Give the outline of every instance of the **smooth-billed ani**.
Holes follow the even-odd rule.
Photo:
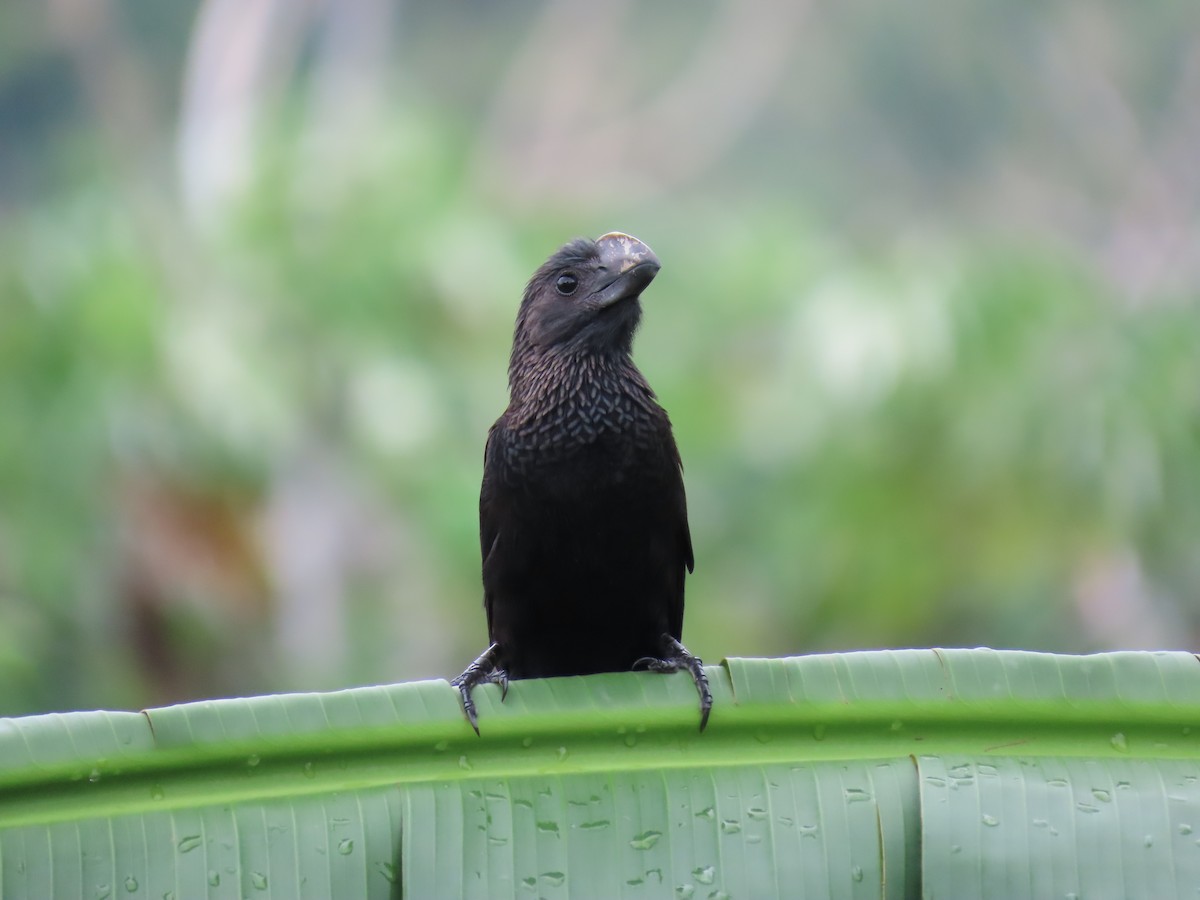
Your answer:
[[[701,697],[701,730],[706,723],[713,700],[700,661],[681,645],[685,574],[694,568],[680,458],[667,414],[631,358],[632,339],[641,317],[640,296],[661,268],[658,259],[645,243],[619,232],[595,240],[578,239],[565,244],[541,266],[527,285],[517,317],[509,366],[510,404],[488,433],[480,501],[480,531],[484,601],[491,646],[455,680],[469,722],[479,731],[471,691],[476,684],[513,679],[646,669],[668,672],[683,668],[691,673]]]

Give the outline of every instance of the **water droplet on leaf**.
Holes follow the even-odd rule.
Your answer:
[[[648,830],[634,836],[628,843],[633,849],[640,850],[649,850],[658,842],[662,835],[661,832],[654,830]]]

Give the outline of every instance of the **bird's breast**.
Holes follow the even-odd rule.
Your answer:
[[[557,398],[516,422],[510,433],[510,455],[514,461],[522,459],[544,463],[596,450],[622,458],[633,447],[647,443],[661,428],[658,421],[666,416],[655,403],[617,390],[607,390],[597,387],[586,387]]]

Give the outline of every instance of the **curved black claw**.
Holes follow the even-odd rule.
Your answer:
[[[506,671],[498,665],[499,653],[499,644],[493,643],[458,676],[449,683],[459,690],[463,711],[468,721],[478,737],[479,733],[476,707],[471,695],[472,688],[482,684],[493,683],[500,683],[502,692],[501,698],[502,702],[506,697],[509,685],[509,677]]]
[[[703,666],[702,660],[690,653],[682,643],[669,634],[664,633],[661,638],[664,654],[662,658],[650,657],[642,657],[634,662],[632,668],[662,673],[670,673],[685,669],[691,674],[700,697],[700,708],[701,712],[700,731],[705,731],[713,703],[712,693]]]

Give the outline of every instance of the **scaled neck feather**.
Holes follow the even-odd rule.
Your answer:
[[[575,443],[589,442],[602,432],[635,428],[663,414],[648,383],[626,352],[581,352],[572,348],[514,347],[509,369],[510,401],[507,416],[509,428],[542,430],[550,425],[564,427]]]

